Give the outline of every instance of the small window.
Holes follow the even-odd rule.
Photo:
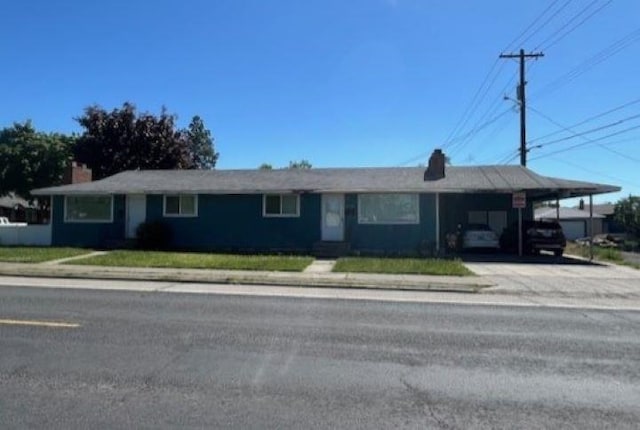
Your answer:
[[[112,218],[113,210],[112,211],[113,201],[112,196],[65,196],[65,222],[101,222],[105,223],[112,222]]]
[[[419,200],[417,194],[360,194],[358,197],[358,222],[361,224],[419,224]]]
[[[164,195],[164,216],[169,217],[190,217],[197,216],[197,195]]]
[[[299,217],[299,196],[294,194],[273,194],[271,195],[265,195],[263,202],[263,216],[270,217]]]

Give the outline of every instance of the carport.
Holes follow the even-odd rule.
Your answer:
[[[620,187],[610,185],[543,176],[523,166],[489,166],[461,167],[449,166],[447,172],[461,172],[462,174],[448,174],[443,177],[428,183],[430,191],[436,193],[435,205],[436,211],[435,228],[439,243],[446,243],[446,235],[451,232],[455,232],[458,224],[480,223],[502,225],[520,224],[527,220],[534,220],[534,205],[539,202],[555,200],[559,205],[560,200],[572,198],[589,197],[590,207],[595,195],[620,191]],[[593,210],[587,219],[589,236],[593,234]],[[522,238],[519,238],[519,248],[522,248]]]
[[[545,201],[556,200],[555,217],[556,222],[560,222],[560,200],[572,198],[589,197],[589,216],[587,220],[587,235],[589,239],[590,259],[593,260],[593,243],[594,227],[593,198],[594,195],[621,191],[621,188],[616,186],[555,178],[544,178],[554,183],[537,188],[525,190],[520,190],[520,193],[525,193],[527,199],[534,203]],[[522,255],[521,248],[522,239],[520,236],[520,250],[519,254]]]

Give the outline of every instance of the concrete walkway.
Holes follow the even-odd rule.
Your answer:
[[[108,253],[107,251],[96,251],[76,256],[70,257],[54,260],[46,261],[40,264],[49,265],[55,265],[68,262],[92,257],[97,256],[104,255]]]
[[[459,277],[451,276],[399,275],[355,273],[334,273],[330,271],[332,263],[320,260],[310,266],[310,270],[303,272],[285,272],[195,269],[149,268],[110,267],[66,264],[62,265],[54,264],[0,263],[0,276],[13,276],[63,278],[180,282],[226,284],[295,286],[300,287],[325,287],[431,291],[444,291],[473,293],[495,284],[488,279],[476,276]]]
[[[302,273],[331,273],[336,263],[336,260],[323,260],[317,259],[312,262]]]
[[[640,301],[640,270],[604,262],[589,262],[574,256],[566,256],[560,263],[553,260],[526,262],[465,262],[466,266],[475,273],[497,285],[483,290],[483,294],[503,294],[529,296],[533,298],[542,296],[564,298],[588,298],[592,299],[613,298]]]

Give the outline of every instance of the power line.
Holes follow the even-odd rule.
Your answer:
[[[563,10],[572,2],[572,0],[568,0],[563,4],[541,25],[530,35],[527,38],[520,42],[521,46],[526,44],[535,34],[544,28],[548,24]]]
[[[601,172],[594,171],[576,163],[573,163],[566,160],[555,157],[549,157],[552,159],[564,163],[568,165],[584,171],[591,174],[600,176],[608,178],[613,180],[619,182],[625,183],[632,186],[637,187],[639,184],[632,182],[615,177]]]
[[[619,120],[617,121],[600,126],[569,136],[546,142],[544,142],[535,146],[536,148],[540,148],[569,140],[589,134],[601,131],[608,128],[614,127],[626,122],[640,117],[640,114],[636,114]]]
[[[477,108],[484,98],[484,97],[499,75],[504,65],[500,69],[496,74],[489,85],[485,84],[489,81],[490,77],[498,64],[498,60],[496,60],[487,74],[465,110],[457,123],[447,137],[443,146],[444,149],[450,144],[452,139],[458,131],[465,126]],[[482,92],[486,85],[486,91],[483,94]],[[478,99],[478,96],[482,93],[482,98]]]
[[[519,147],[518,149],[512,150],[503,157],[496,163],[500,165],[505,165],[510,163],[514,160],[519,156]]]
[[[492,124],[504,116],[511,111],[511,109],[507,109],[484,123],[473,129],[468,132],[467,134],[457,137],[457,139],[463,139],[470,135],[474,134],[478,132]],[[398,165],[402,166],[410,164],[425,157],[431,153],[429,152],[424,152],[403,162]]]
[[[614,0],[608,0],[608,1],[595,10],[574,26],[562,34],[556,39],[545,46],[542,49],[546,50],[555,45],[574,31],[581,26],[592,17],[603,9],[610,4]],[[555,32],[538,45],[539,47],[544,45],[556,35],[564,29],[568,27],[568,25],[590,9],[592,5],[596,4],[599,0],[593,0],[577,14],[572,18],[562,27]],[[538,50],[538,47],[534,48]]]
[[[628,160],[640,163],[640,159],[631,156],[627,154],[613,149],[608,147],[603,144],[598,144],[599,147],[617,155]]]
[[[531,159],[532,161],[537,159],[544,158],[556,154],[565,152],[574,149],[598,142],[605,139],[632,131],[638,129],[640,129],[640,125],[635,125],[637,126],[630,127],[626,129],[616,132],[585,142],[578,144],[562,149],[558,150],[548,153],[540,155]]]
[[[494,101],[488,106],[490,106],[480,118],[475,122],[472,130],[479,130],[474,133],[469,133],[461,140],[460,140],[449,149],[451,156],[460,151],[476,136],[478,132],[482,130],[479,126],[485,123],[485,119],[493,117],[500,107],[500,103],[503,99],[503,95],[507,88],[512,85],[517,77],[518,73],[514,71],[514,74],[500,91]],[[492,121],[490,119],[486,122]]]
[[[513,117],[509,116],[503,119],[503,120],[498,122],[491,132],[485,137],[479,145],[477,149],[473,152],[473,156],[479,156],[482,152],[482,150],[488,148],[492,147],[492,143],[496,136],[504,130],[512,123]]]
[[[631,101],[624,104],[608,110],[604,112],[588,118],[570,126],[567,128],[574,128],[614,112],[618,111],[635,104],[640,103],[640,98]],[[563,132],[563,129],[555,132],[544,135],[528,141],[529,145],[530,144],[549,137],[559,134]]]
[[[487,94],[497,79],[504,67],[504,63],[497,72],[493,76],[493,73],[499,61],[497,59],[492,65],[464,111],[462,115],[446,138],[442,148],[445,148],[450,145],[457,133],[460,132],[471,119],[479,107],[485,99]],[[509,49],[544,17],[560,0],[553,0],[526,28],[503,49],[504,52]],[[546,22],[536,28],[525,40],[529,40],[529,38],[538,33],[552,19],[573,0],[567,0]],[[473,128],[480,124],[487,117],[486,112],[481,119],[477,121]]]
[[[502,51],[506,51],[517,45],[516,42],[528,32],[551,8],[557,4],[561,0],[554,0],[525,28],[516,38],[514,38]],[[542,28],[540,27],[533,32],[533,35]],[[518,44],[522,45],[525,41]]]
[[[623,158],[640,163],[640,159],[632,157],[627,154],[609,148],[603,144],[595,141],[577,133],[573,130],[559,123],[552,118],[544,114],[538,110],[528,105],[528,109],[547,120],[553,124],[570,133],[575,137],[579,137],[584,140],[590,143],[594,143],[601,148],[613,153]],[[536,148],[540,148],[542,146],[537,146],[531,147],[531,145],[529,150]]]
[[[601,63],[630,46],[640,39],[640,28],[619,39],[597,53],[583,61],[568,72],[548,84],[532,95],[532,98],[536,98],[546,93],[552,92],[571,82],[597,65]]]

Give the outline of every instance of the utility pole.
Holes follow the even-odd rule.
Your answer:
[[[499,58],[519,58],[520,72],[520,82],[518,87],[517,96],[520,106],[520,165],[526,167],[526,158],[527,154],[526,141],[526,106],[525,87],[526,83],[525,76],[525,60],[528,58],[534,58],[536,59],[545,55],[542,52],[536,53],[525,54],[524,49],[520,49],[519,54],[500,54]]]

